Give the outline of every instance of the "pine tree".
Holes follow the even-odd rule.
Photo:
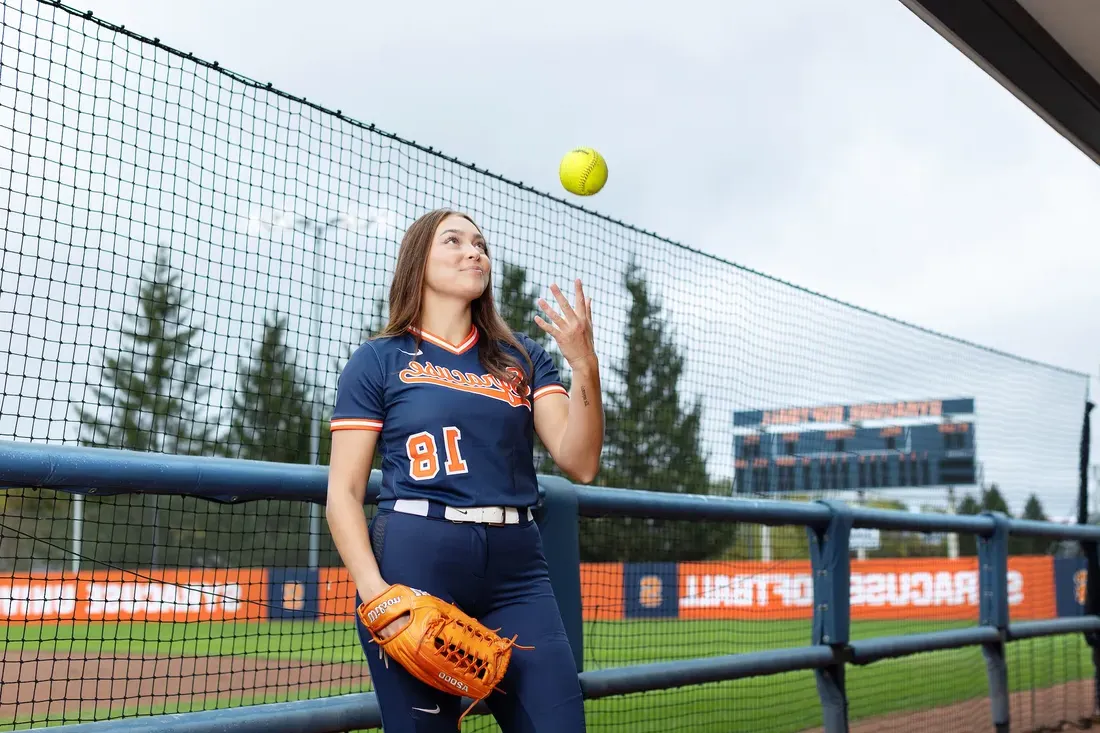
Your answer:
[[[286,344],[286,317],[270,314],[266,320],[262,338],[250,358],[240,360],[237,383],[228,420],[229,428],[224,442],[226,454],[233,458],[288,463],[306,464],[310,462],[311,402],[305,374],[296,364],[293,353]],[[250,554],[261,554],[266,562],[278,565],[292,566],[305,564],[308,550],[308,505],[299,502],[266,501],[249,503],[227,517],[238,523],[240,529],[259,539],[247,548]],[[236,532],[225,526],[222,531],[194,539],[193,545],[230,557],[240,545]],[[321,455],[329,445],[327,431],[321,427]],[[249,562],[256,562],[258,558],[249,557]]]
[[[642,489],[667,492],[708,494],[717,490],[708,477],[700,438],[702,406],[699,400],[684,408],[679,387],[685,363],[670,333],[659,303],[653,296],[639,268],[631,262],[623,280],[632,300],[626,325],[624,358],[621,364],[611,369],[614,386],[607,390],[606,407],[607,438],[604,465],[598,483],[615,488]],[[581,531],[581,554],[584,561],[671,561],[694,560],[718,556],[735,542],[735,527],[732,523],[600,518],[583,520]]]
[[[1042,537],[1029,537],[1015,536],[1010,538],[1010,551],[1019,554],[1047,554],[1058,542]],[[1032,493],[1027,499],[1022,515],[1022,519],[1037,521],[1048,521],[1040,499],[1036,494]]]
[[[210,361],[198,357],[195,342],[202,328],[191,323],[190,298],[179,273],[170,266],[168,248],[158,246],[154,264],[146,270],[138,295],[137,311],[127,315],[121,328],[122,342],[116,353],[105,358],[99,386],[90,387],[99,407],[77,405],[81,427],[80,442],[89,446],[190,455],[214,452],[216,437],[200,409],[210,389],[201,382]],[[87,536],[88,551],[108,562],[142,564],[144,548],[151,548],[150,562],[155,568],[165,556],[168,538],[163,513],[175,503],[169,497],[144,496],[140,507],[131,506],[138,501],[127,496],[87,506],[89,523],[113,534],[115,524],[124,526],[132,538]]]
[[[993,482],[988,489],[983,487],[980,500],[968,494],[961,501],[956,511],[959,515],[975,515],[985,512],[999,512],[1012,519],[1013,515],[997,484]],[[1050,548],[1050,542],[1042,538],[1033,538],[1009,535],[1008,550],[1010,555],[1031,554],[1043,554]],[[977,556],[977,537],[971,534],[959,533],[959,555],[964,556]],[[1039,498],[1032,493],[1024,509],[1023,518],[1046,520]]]
[[[122,329],[123,341],[116,354],[105,358],[100,385],[91,388],[99,406],[109,408],[108,417],[101,418],[101,410],[79,405],[83,445],[190,455],[200,455],[213,448],[215,437],[199,410],[209,391],[201,379],[210,362],[197,358],[195,341],[201,334],[201,328],[190,323],[190,296],[181,284],[181,275],[170,266],[168,249],[158,247],[155,265],[148,270],[138,296],[138,313],[128,315]]]
[[[505,262],[501,266],[501,283],[497,298],[497,309],[504,321],[515,331],[525,334],[545,349],[559,371],[564,387],[569,391],[572,380],[564,367],[560,353],[553,348],[551,337],[534,322],[534,316],[542,313],[537,305],[538,293],[536,289],[527,287],[527,271],[525,267]],[[546,448],[536,437],[535,454],[536,469],[539,473],[552,474],[560,474]]]
[[[304,374],[297,366],[285,342],[286,318],[272,316],[265,324],[264,335],[252,359],[241,361],[237,387],[234,394],[227,444],[232,455],[238,458],[289,463],[310,463],[311,408]]]
[[[1022,516],[1023,519],[1038,521],[1048,521],[1040,499],[1036,494],[1032,493],[1028,498]]]
[[[989,488],[983,492],[981,501],[982,511],[997,512],[1002,513],[1009,517],[1013,516],[1006,501],[1001,493],[997,484],[993,483]]]
[[[371,313],[364,318],[359,338],[355,343],[345,345],[342,357],[335,358],[332,363],[332,369],[337,374],[341,373],[354,352],[365,342],[381,331],[385,327],[388,317],[388,300],[380,294],[371,299]],[[331,450],[331,433],[328,428],[328,423],[336,397],[335,389],[325,394],[323,405],[320,462],[327,466]],[[376,450],[372,462],[372,470],[381,470],[381,450]]]
[[[623,362],[611,371],[622,387],[608,392],[607,475],[610,485],[626,488],[644,488],[681,493],[704,493],[708,486],[706,460],[700,445],[702,405],[699,399],[687,410],[682,407],[679,383],[683,373],[684,361],[668,330],[659,302],[650,294],[647,283],[634,263],[630,263],[624,282],[633,302],[628,313],[625,356]]]
[[[963,515],[976,515],[981,513],[984,509],[981,503],[972,495],[968,493],[962,499],[959,503],[956,509],[956,514]],[[958,533],[958,551],[960,556],[976,556],[977,552],[977,540],[975,535],[968,533]]]
[[[968,493],[963,498],[956,509],[956,513],[962,515],[975,515],[980,513],[983,509],[981,505],[972,495]]]

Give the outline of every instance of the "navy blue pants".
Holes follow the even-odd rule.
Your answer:
[[[518,635],[517,643],[534,649],[513,649],[508,669],[500,685],[485,701],[503,733],[583,733],[585,729],[583,700],[572,652],[551,586],[539,530],[535,522],[524,520],[519,524],[496,526],[460,523],[380,509],[370,524],[371,545],[386,583],[410,585],[452,603],[504,637]],[[356,625],[381,709],[384,733],[454,733],[464,707],[462,697],[436,690],[416,679],[393,660],[382,661],[379,648],[356,615]]]

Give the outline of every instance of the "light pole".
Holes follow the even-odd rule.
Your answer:
[[[319,465],[321,406],[320,394],[321,384],[318,374],[319,367],[321,300],[319,296],[322,288],[321,280],[324,270],[320,265],[319,258],[324,234],[328,228],[346,222],[348,218],[339,213],[323,221],[304,216],[276,217],[269,226],[301,232],[313,238],[312,252],[313,278],[310,298],[312,305],[311,322],[308,335],[308,349],[311,360],[309,381],[312,388],[310,428],[310,465]],[[315,502],[309,502],[309,534],[308,567],[312,569],[319,567],[319,556],[321,513],[319,505]]]

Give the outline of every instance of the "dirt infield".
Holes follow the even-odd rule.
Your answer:
[[[137,706],[183,705],[216,699],[233,702],[246,698],[257,702],[286,700],[289,690],[320,690],[337,686],[353,691],[368,690],[369,677],[367,663],[312,663],[241,656],[172,657],[53,654],[37,651],[3,653],[0,657],[0,719],[44,720],[47,715]],[[1015,732],[1035,733],[1100,727],[1100,716],[1094,716],[1092,680],[1082,680],[1053,687],[1014,693],[1011,697],[1011,729]],[[980,698],[929,710],[885,715],[852,723],[850,733],[901,733],[930,730],[940,733],[985,733],[992,730],[988,698]],[[820,727],[802,733],[824,733]]]
[[[217,698],[226,700],[246,698],[274,701],[287,699],[288,690],[321,689],[339,686],[355,691],[367,689],[369,678],[367,663],[324,663],[237,656],[172,657],[57,654],[35,650],[24,652],[7,652],[0,655],[0,719],[36,717],[110,706],[114,708],[165,704],[178,705]]]
[[[1015,733],[1045,733],[1049,731],[1069,731],[1098,727],[1100,717],[1093,714],[1093,680],[1080,680],[1052,687],[1018,692],[1010,696],[1010,729]],[[993,730],[989,699],[984,697],[947,706],[916,712],[889,714],[851,723],[849,733],[906,733],[910,731],[934,731],[938,733],[987,733]],[[824,733],[822,728],[815,728],[802,733]]]

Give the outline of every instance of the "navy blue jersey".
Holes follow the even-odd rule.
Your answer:
[[[475,327],[461,344],[454,345],[425,331],[369,340],[356,349],[341,373],[330,430],[363,429],[381,432],[376,450],[381,454],[383,479],[380,499],[431,499],[456,507],[487,506],[529,507],[537,502],[537,482],[533,459],[534,436],[533,401],[554,393],[567,394],[554,363],[542,347],[524,334],[515,334],[528,353],[534,366],[523,395],[496,379],[481,366],[478,356],[479,333]],[[522,369],[527,370],[526,360],[506,343],[503,348],[518,358]],[[417,350],[416,333],[422,338]]]

